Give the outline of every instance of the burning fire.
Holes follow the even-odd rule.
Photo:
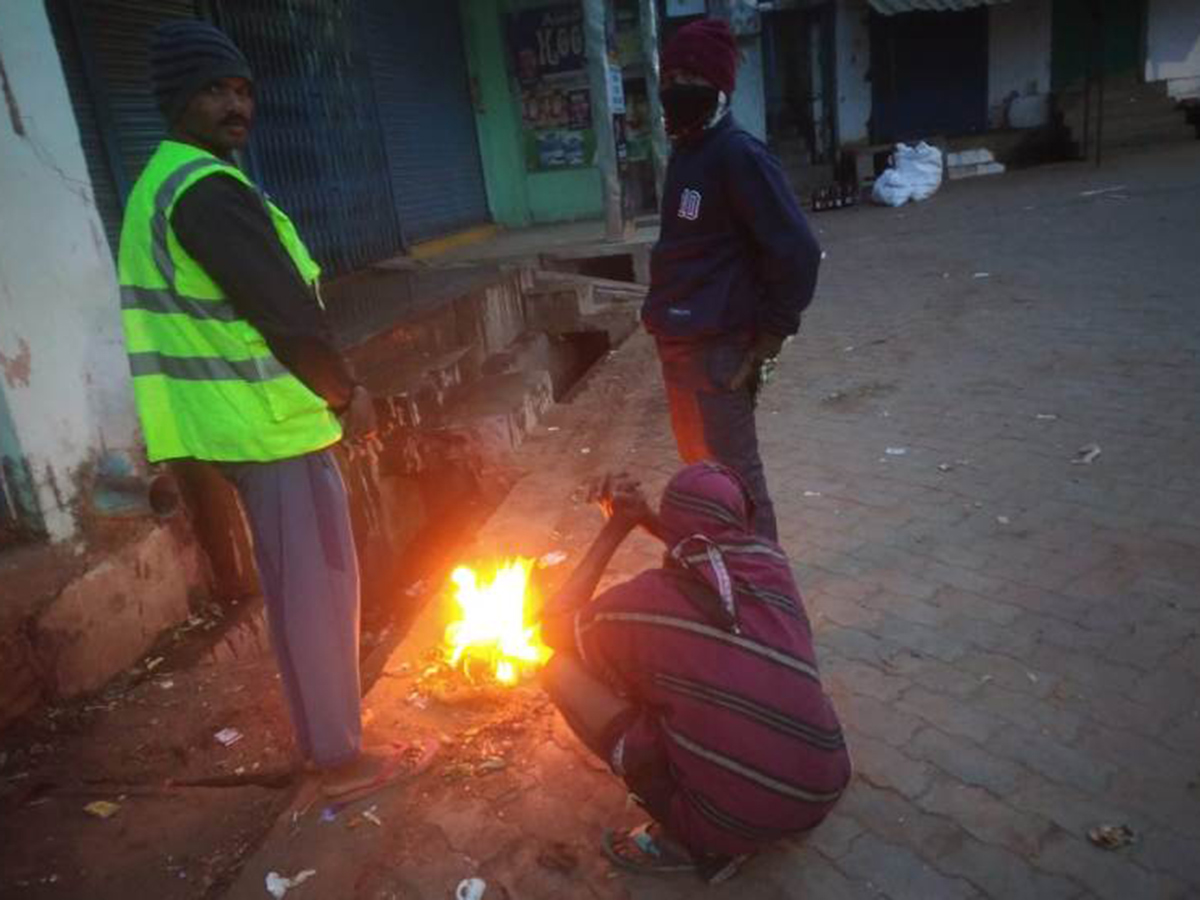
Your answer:
[[[457,666],[469,659],[486,664],[497,681],[507,685],[516,683],[521,667],[541,666],[552,653],[539,639],[537,625],[527,625],[525,621],[529,576],[534,561],[526,558],[516,558],[501,564],[489,580],[482,581],[476,571],[466,566],[457,567],[451,575],[461,619],[448,625],[445,634],[450,664]]]

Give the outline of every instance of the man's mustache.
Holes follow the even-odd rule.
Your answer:
[[[221,126],[239,126],[249,128],[250,123],[248,119],[239,115],[232,115],[225,118],[220,122]]]

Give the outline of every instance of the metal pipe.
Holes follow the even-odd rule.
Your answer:
[[[175,514],[181,506],[179,487],[173,475],[166,473],[141,475],[130,453],[108,452],[97,463],[90,493],[90,509],[94,514],[105,517],[122,518],[146,517],[166,518]]]

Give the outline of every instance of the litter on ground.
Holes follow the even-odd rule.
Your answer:
[[[277,900],[281,900],[291,888],[298,886],[317,874],[315,869],[306,869],[289,878],[280,875],[276,872],[272,871],[267,874],[265,881],[267,892]]]
[[[567,560],[568,555],[565,551],[557,550],[546,553],[538,559],[538,568],[548,568],[556,566]]]
[[[1105,824],[1094,827],[1088,831],[1087,835],[1092,844],[1107,850],[1116,850],[1128,846],[1136,841],[1137,836],[1135,831],[1129,826],[1124,824],[1118,825]]]
[[[469,878],[461,881],[457,887],[455,894],[455,900],[482,900],[486,891],[486,882],[480,878]]]
[[[102,819],[108,819],[115,815],[120,809],[120,804],[109,801],[99,800],[88,804],[83,807],[84,811],[90,815]]]

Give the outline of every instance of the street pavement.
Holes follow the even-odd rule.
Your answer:
[[[443,705],[421,693],[422,656],[444,624],[444,607],[433,603],[367,698],[373,729],[385,735],[440,734],[444,755],[428,774],[330,818],[298,802],[246,864],[229,897],[263,897],[266,872],[317,871],[288,897],[445,898],[466,877],[484,878],[490,898],[967,898],[1179,898],[1200,896],[1200,407],[1200,144],[1106,160],[1104,169],[1070,163],[950,185],[925,204],[894,210],[862,208],[813,216],[827,255],[816,302],[761,398],[762,445],[780,523],[816,632],[821,668],[846,730],[857,774],[836,811],[815,832],[765,852],[729,884],[709,889],[689,877],[638,878],[613,871],[597,852],[603,827],[639,820],[616,781],[575,742],[534,684],[494,701]],[[521,452],[525,475],[465,556],[565,550],[570,559],[550,573],[560,581],[600,525],[577,491],[585,477],[624,468],[657,490],[677,466],[650,341],[638,334],[597,369],[573,402],[560,406]],[[638,535],[619,552],[609,582],[657,563],[661,549]],[[1094,846],[1087,832],[1102,825],[1129,826],[1135,841],[1119,850]]]

